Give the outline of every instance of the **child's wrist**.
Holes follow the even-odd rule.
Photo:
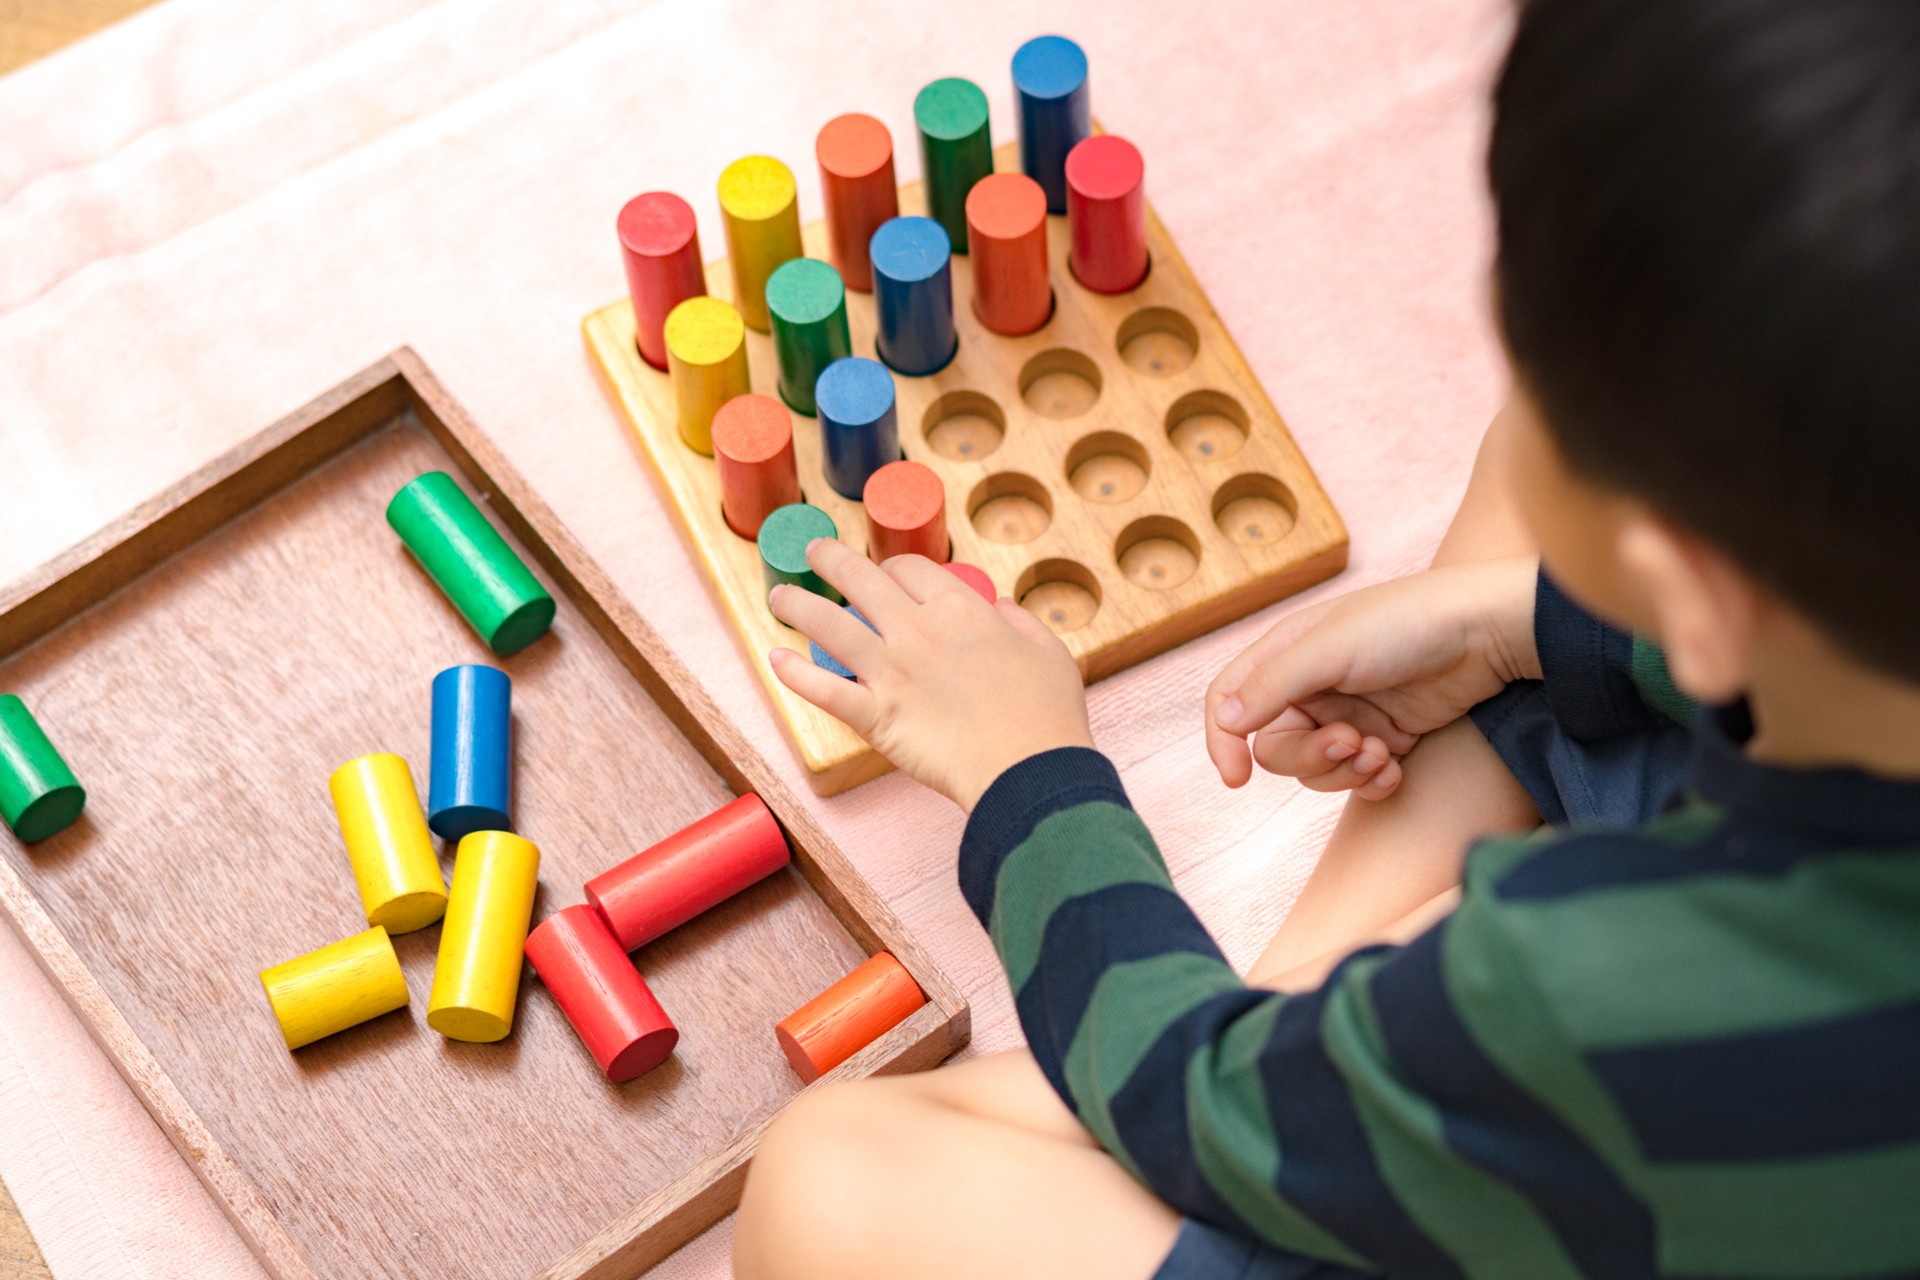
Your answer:
[[[1027,735],[997,745],[992,751],[982,754],[965,776],[958,780],[951,797],[966,813],[971,813],[987,790],[1006,772],[1033,757],[1057,749],[1078,747],[1095,750],[1090,731],[1074,728],[1063,728],[1056,731]]]
[[[1496,668],[1508,682],[1541,678],[1540,662],[1534,636],[1534,621],[1539,565],[1537,556],[1511,558],[1487,565],[1490,593],[1485,603],[1484,618]]]

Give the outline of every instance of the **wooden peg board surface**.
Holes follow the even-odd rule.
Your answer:
[[[284,1280],[438,1277],[568,1280],[632,1277],[731,1209],[763,1127],[802,1088],[777,1043],[774,1024],[883,948],[907,965],[930,1003],[833,1073],[840,1077],[932,1066],[966,1041],[967,1006],[742,736],[410,352],[402,351],[269,430],[0,597],[0,688],[23,695],[91,794],[82,820],[52,839],[23,847],[0,827],[0,907],[272,1274]],[[498,1045],[446,1042],[424,1023],[439,928],[396,937],[412,1005],[295,1052],[286,1051],[256,976],[260,969],[366,927],[326,788],[332,767],[367,750],[397,751],[427,783],[431,676],[453,662],[497,662],[514,677],[515,825],[543,851],[535,920],[583,898],[583,880],[747,790],[758,792],[787,829],[796,864],[635,954],[640,968],[683,1034],[674,1057],[636,1082],[609,1085],[532,973],[524,974],[514,1032]],[[560,604],[553,633],[505,661],[490,655],[384,524],[385,503],[403,483],[429,468],[451,472],[489,511]]]
[[[959,353],[948,367],[929,377],[895,376],[902,450],[937,471],[945,485],[954,559],[974,564],[1062,635],[1089,681],[1109,675],[1330,577],[1347,563],[1346,529],[1285,426],[1156,215],[1148,209],[1151,270],[1144,284],[1124,295],[1099,295],[1076,284],[1068,268],[1066,219],[1048,218],[1055,315],[1035,334],[1009,339],[986,330],[973,315],[970,258],[952,259]],[[661,482],[696,555],[817,790],[832,795],[889,768],[847,728],[784,689],[765,660],[773,646],[808,649],[804,640],[770,616],[756,546],[724,525],[716,465],[678,439],[670,378],[638,358],[631,304],[623,300],[585,318],[584,336],[613,396]],[[865,550],[863,510],[825,483],[818,421],[795,414],[795,438],[804,498],[831,514],[844,541]],[[753,390],[777,397],[777,364],[770,336],[748,331]],[[849,291],[848,312],[855,354],[875,355],[873,296]],[[731,277],[724,259],[707,267],[709,291],[729,299]],[[826,257],[826,225],[816,221],[802,233],[808,255]],[[918,182],[900,188],[902,214],[925,213],[925,197]],[[996,150],[997,169],[1018,170],[1017,145]]]

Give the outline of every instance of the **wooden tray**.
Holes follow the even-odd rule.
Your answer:
[[[952,260],[959,353],[949,366],[928,378],[896,375],[901,441],[905,456],[933,467],[945,483],[954,559],[976,564],[1062,635],[1091,682],[1328,578],[1346,566],[1347,534],[1339,516],[1159,219],[1148,209],[1151,273],[1142,285],[1124,296],[1100,295],[1079,286],[1068,270],[1066,218],[1048,219],[1056,314],[1035,334],[1009,339],[986,330],[973,316],[970,258]],[[771,647],[808,645],[769,614],[756,547],[724,525],[714,462],[686,448],[677,435],[671,379],[638,358],[631,304],[623,300],[585,318],[584,335],[603,377],[673,505],[684,532],[818,792],[835,794],[890,767],[844,726],[784,689],[764,658]],[[818,422],[795,414],[795,436],[804,496],[831,514],[844,541],[866,547],[861,504],[838,496],[824,480]],[[753,389],[777,397],[777,364],[770,336],[748,331]],[[874,356],[875,311],[872,295],[848,292],[854,353]],[[706,269],[710,292],[731,298],[730,272],[724,259]],[[808,254],[826,257],[826,225],[819,221],[802,233]],[[917,182],[900,190],[901,213],[924,213],[924,191]],[[1017,145],[995,151],[999,170],[1018,170]]]
[[[404,349],[276,425],[0,597],[0,687],[25,697],[91,794],[86,815],[65,833],[30,847],[0,833],[0,906],[271,1273],[278,1277],[611,1277],[635,1275],[731,1209],[761,1130],[801,1088],[777,1047],[772,1024],[879,948],[897,955],[928,994],[929,1004],[831,1076],[928,1068],[966,1041],[967,1006],[696,682],[411,352]],[[536,919],[582,898],[583,879],[748,789],[763,797],[788,831],[797,865],[636,954],[638,963],[684,1036],[670,1062],[625,1087],[607,1084],[538,981],[525,977],[514,1036],[496,1046],[447,1042],[424,1025],[438,928],[396,938],[414,1005],[290,1055],[283,1047],[255,974],[263,967],[365,927],[327,792],[329,770],[363,751],[394,750],[426,781],[430,677],[446,664],[494,660],[386,528],[383,506],[402,482],[437,467],[478,493],[560,601],[554,633],[501,664],[515,677],[516,823],[544,852]]]

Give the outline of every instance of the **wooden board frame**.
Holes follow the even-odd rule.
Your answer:
[[[1123,295],[1096,295],[1072,279],[1065,217],[1048,218],[1055,314],[1036,334],[1008,338],[987,331],[973,314],[970,259],[954,257],[954,300],[960,352],[949,366],[928,377],[896,376],[902,451],[933,468],[945,484],[954,558],[985,568],[1002,594],[1020,598],[1045,619],[1057,612],[1041,605],[1049,580],[1097,601],[1090,622],[1061,632],[1089,682],[1112,674],[1330,577],[1345,567],[1349,540],[1341,519],[1163,224],[1148,208],[1151,271],[1141,286]],[[817,792],[834,795],[890,768],[850,730],[780,685],[765,657],[777,645],[807,651],[806,640],[770,616],[755,545],[731,532],[722,519],[716,465],[678,439],[670,378],[639,359],[631,303],[623,300],[586,316],[582,332],[605,384],[678,518],[677,522]],[[804,496],[833,516],[843,541],[866,546],[863,508],[826,484],[816,420],[795,413],[795,441]],[[999,418],[1004,441],[976,458],[943,453],[931,440],[937,424],[974,413]],[[986,536],[998,497],[1049,507],[1043,532],[1013,544]],[[1088,373],[1099,388],[1092,406],[1066,419],[1043,411],[1046,376]],[[777,364],[770,336],[748,331],[753,390],[777,397]],[[848,312],[855,354],[874,356],[874,298],[849,291]],[[1085,465],[1146,473],[1138,493],[1119,501],[1089,498],[1103,476]],[[1173,442],[1173,424],[1210,414],[1215,433],[1184,449]],[[1145,586],[1162,565],[1148,547],[1171,553],[1170,571],[1191,575],[1164,589]],[[731,298],[730,267],[721,259],[706,268],[709,292]],[[899,189],[902,214],[924,213],[925,194],[917,181]],[[825,223],[805,227],[802,244],[809,256],[826,257]],[[1237,418],[1242,442],[1213,456],[1213,440]],[[1263,522],[1234,520],[1241,498],[1263,505]],[[997,169],[1018,171],[1017,144],[996,149]],[[1269,541],[1253,546],[1227,533],[1262,527]],[[1169,355],[1170,374],[1144,373],[1162,355]]]
[[[5,661],[410,412],[531,554],[552,584],[569,599],[612,653],[731,790],[758,792],[785,828],[800,872],[861,947],[893,952],[928,995],[928,1005],[826,1077],[836,1079],[931,1068],[966,1043],[970,1026],[968,1004],[692,675],[410,349],[403,348],[265,430],[0,593],[0,661]],[[271,1275],[281,1280],[320,1280],[241,1165],[225,1151],[11,862],[0,857],[0,910]],[[541,1280],[605,1280],[636,1275],[728,1212],[737,1201],[748,1162],[769,1117],[745,1127],[732,1141],[544,1267]]]

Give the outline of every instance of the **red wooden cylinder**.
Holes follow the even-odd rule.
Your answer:
[[[637,328],[637,344],[643,358],[658,370],[668,368],[664,329],[667,314],[684,299],[707,293],[694,211],[681,197],[667,192],[648,192],[632,198],[621,210],[616,223]]]
[[[976,182],[965,202],[974,286],[973,308],[981,323],[994,332],[1010,336],[1030,333],[1046,323],[1054,306],[1048,272],[1047,209],[1045,192],[1036,181],[1022,173],[996,173]]]
[[[677,1044],[678,1032],[594,907],[575,904],[550,916],[526,938],[524,953],[607,1078],[617,1083],[633,1079],[663,1062]]]
[[[803,1081],[810,1084],[909,1017],[926,1003],[926,997],[905,968],[890,953],[880,952],[776,1025],[776,1038],[792,1067]]]
[[[601,914],[620,946],[629,953],[789,864],[790,856],[784,835],[763,801],[748,793],[586,883],[586,898]]]
[[[1136,287],[1144,278],[1149,267],[1143,159],[1132,143],[1114,135],[1096,135],[1079,142],[1068,155],[1066,166],[1071,267],[1076,278],[1088,288],[1101,293],[1122,293]]]
[[[779,507],[802,502],[789,410],[779,399],[759,394],[744,394],[728,399],[714,415],[711,427],[713,450],[722,491],[722,512],[730,528],[745,538],[756,538],[764,519]]]
[[[887,463],[869,476],[861,498],[866,515],[869,555],[877,562],[902,554],[920,554],[938,563],[948,560],[950,547],[945,517],[944,487],[938,476],[924,464],[904,460]]]
[[[990,604],[996,603],[997,592],[990,578],[985,571],[973,565],[960,562],[950,562],[943,566]]]
[[[828,232],[829,258],[848,288],[867,293],[873,289],[868,243],[879,226],[899,213],[891,137],[883,122],[858,112],[838,116],[822,128],[816,139],[816,157],[819,165]]]

